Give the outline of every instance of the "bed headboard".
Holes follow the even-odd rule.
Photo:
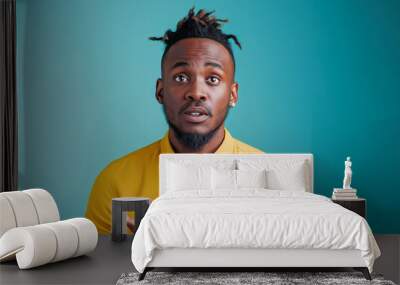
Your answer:
[[[160,154],[159,161],[159,195],[166,193],[167,171],[167,166],[169,161],[177,161],[181,162],[190,161],[190,163],[198,163],[204,165],[204,164],[214,166],[222,161],[227,162],[231,161],[236,167],[237,161],[260,160],[267,160],[268,162],[279,161],[292,161],[296,162],[300,161],[304,161],[308,171],[306,171],[306,178],[308,182],[307,192],[313,192],[313,154],[217,154],[213,153],[209,154],[176,153],[172,154]]]

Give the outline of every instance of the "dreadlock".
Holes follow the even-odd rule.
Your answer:
[[[232,58],[235,68],[235,61],[231,45],[229,41],[232,38],[236,44],[240,49],[242,48],[236,36],[232,34],[225,34],[220,30],[221,23],[228,22],[228,19],[219,19],[210,15],[216,11],[207,12],[203,9],[200,9],[195,15],[194,8],[194,5],[189,11],[187,15],[177,23],[176,31],[174,32],[169,28],[162,37],[149,37],[150,40],[157,41],[163,41],[166,46],[164,50],[161,62],[163,62],[166,54],[170,47],[180,40],[187,38],[208,38],[216,41],[222,44],[229,52]]]

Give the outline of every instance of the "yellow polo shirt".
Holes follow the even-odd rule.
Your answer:
[[[175,153],[170,143],[167,131],[163,138],[149,145],[132,152],[120,158],[113,161],[102,170],[94,182],[87,206],[86,217],[94,222],[100,234],[107,234],[111,232],[111,200],[115,197],[130,197],[134,196],[141,197],[148,197],[153,200],[158,197],[159,187],[159,155],[162,153]],[[256,153],[264,153],[262,151],[233,138],[225,127],[225,133],[224,140],[215,153],[229,153],[233,154]]]

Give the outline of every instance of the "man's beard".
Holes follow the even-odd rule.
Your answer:
[[[194,133],[185,132],[181,130],[174,124],[170,121],[167,115],[165,108],[165,104],[163,104],[162,107],[164,115],[169,126],[173,131],[177,139],[184,145],[188,148],[195,151],[199,150],[211,140],[214,136],[217,131],[221,126],[224,122],[228,115],[230,108],[227,106],[224,118],[219,123],[215,128],[208,132],[204,134]]]

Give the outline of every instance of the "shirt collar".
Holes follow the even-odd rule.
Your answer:
[[[223,142],[222,143],[216,151],[215,153],[234,153],[234,139],[226,128],[224,128],[225,133]],[[175,153],[170,143],[168,133],[169,135],[169,130],[168,130],[160,141],[161,153]]]

